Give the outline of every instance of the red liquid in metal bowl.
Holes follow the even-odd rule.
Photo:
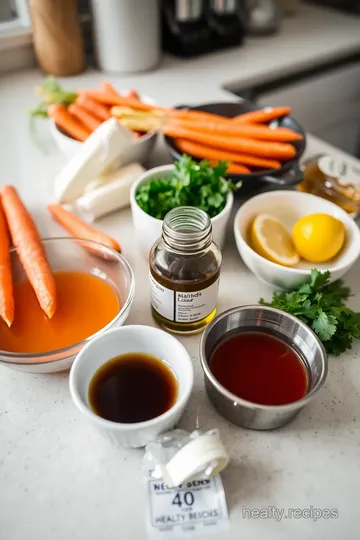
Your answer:
[[[217,346],[211,355],[209,365],[213,374],[220,384],[233,394],[250,402],[263,405],[283,405],[297,401],[306,395],[308,388],[308,380],[306,368],[299,355],[285,342],[264,332],[251,331],[249,332],[242,332],[228,337]]]

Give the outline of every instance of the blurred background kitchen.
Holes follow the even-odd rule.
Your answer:
[[[360,0],[320,0],[309,2],[294,0],[66,0],[58,2],[51,0],[0,0],[0,74],[7,77],[10,72],[32,67],[37,61],[44,71],[59,76],[75,75],[87,69],[98,69],[111,74],[134,73],[167,68],[170,75],[179,62],[189,65],[189,88],[191,88],[191,69],[197,70],[213,61],[218,70],[221,62],[233,62],[234,79],[224,84],[224,88],[238,96],[271,105],[285,104],[291,106],[297,119],[313,134],[351,154],[360,158]],[[245,81],[241,76],[241,62],[254,62],[254,58],[264,59],[276,43],[278,54],[268,60],[270,69],[266,74],[260,68],[257,76],[255,63],[252,77]],[[321,55],[312,54],[312,39],[319,44],[331,40],[335,29],[342,39],[342,46],[328,54],[324,45]],[[294,62],[288,62],[286,69],[279,63],[283,55],[287,57],[293,54]],[[354,20],[358,17],[358,31],[354,33]],[[204,84],[212,84],[207,79]]]

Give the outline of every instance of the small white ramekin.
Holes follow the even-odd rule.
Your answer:
[[[126,447],[142,447],[156,438],[159,433],[172,429],[179,420],[185,408],[191,393],[194,381],[194,372],[191,358],[183,345],[173,336],[157,328],[138,325],[134,325],[113,329],[90,341],[77,356],[70,371],[70,392],[75,405],[104,436],[114,444]],[[91,380],[96,371],[109,360],[119,355],[136,352],[148,354],[157,357],[168,365],[175,375],[178,383],[178,395],[175,403],[168,411],[157,417],[147,421],[135,423],[118,423],[104,419],[93,412],[89,404],[88,393]]]
[[[136,192],[139,186],[149,181],[153,178],[162,178],[167,177],[174,171],[174,165],[165,165],[150,169],[141,175],[137,181],[132,186],[130,196],[130,202],[131,206],[132,218],[139,244],[144,255],[148,257],[151,248],[157,239],[161,237],[162,231],[163,220],[155,218],[148,214],[140,207],[136,201]],[[214,241],[221,250],[224,246],[226,236],[227,224],[230,216],[233,203],[233,193],[229,191],[226,204],[223,210],[217,215],[211,219],[213,237]]]

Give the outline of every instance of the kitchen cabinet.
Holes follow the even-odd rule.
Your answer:
[[[280,79],[272,84],[271,90],[262,90],[260,85],[254,92],[254,96],[259,103],[273,105],[288,105],[292,107],[294,116],[304,127],[307,131],[353,155],[360,157],[360,62],[337,68],[333,70],[313,75],[302,79],[300,75],[297,81],[292,78],[291,84],[286,84]]]

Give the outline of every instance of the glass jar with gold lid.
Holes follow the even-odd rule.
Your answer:
[[[304,163],[303,181],[298,186],[298,190],[304,192],[311,193],[329,200],[339,206],[347,212],[355,216],[360,212],[360,162],[354,158],[348,157],[345,159],[326,154],[314,156]]]

